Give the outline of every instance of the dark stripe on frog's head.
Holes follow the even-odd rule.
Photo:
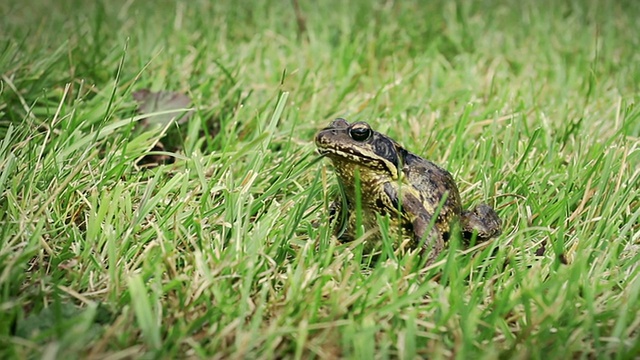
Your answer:
[[[397,173],[400,162],[398,151],[399,147],[397,143],[386,136],[378,132],[374,132],[372,144],[373,152],[378,156],[385,159],[392,164],[395,168]]]

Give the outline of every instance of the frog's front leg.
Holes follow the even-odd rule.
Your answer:
[[[342,198],[339,197],[331,203],[329,207],[329,223],[332,227],[337,238],[342,242],[350,242],[354,240],[355,229],[350,214],[349,216],[348,205],[344,202]]]

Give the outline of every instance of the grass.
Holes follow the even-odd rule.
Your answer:
[[[291,1],[85,2],[66,0],[48,4],[11,1],[1,3],[0,113],[0,357],[5,358],[284,358],[632,358],[640,356],[640,187],[640,36],[640,6],[633,1],[467,1],[397,2],[345,1],[300,2],[305,31],[301,33]],[[362,261],[362,242],[337,244],[327,225],[327,207],[338,187],[327,160],[317,161],[312,135],[337,116],[367,121],[414,152],[445,166],[456,175],[465,206],[485,201],[495,206],[504,222],[504,234],[488,244],[465,250],[453,245],[433,267],[421,268],[419,259],[411,256],[384,259],[369,266]],[[144,170],[135,165],[161,135],[160,131],[140,132],[132,92],[144,88],[188,93],[196,110],[192,122],[182,126],[183,144],[175,163]],[[211,119],[219,124],[219,133],[199,136]]]

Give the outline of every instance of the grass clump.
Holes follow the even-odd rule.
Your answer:
[[[106,2],[39,4],[3,3],[0,100],[0,350],[3,358],[43,357],[122,358],[129,357],[446,358],[637,357],[640,352],[639,330],[640,190],[640,143],[638,6],[633,2],[502,2],[300,2],[298,15],[290,2]],[[495,206],[504,222],[504,234],[491,243],[467,250],[452,247],[435,266],[423,270],[412,256],[363,264],[361,243],[337,244],[327,225],[327,207],[338,186],[329,167],[314,154],[313,134],[336,116],[365,121],[419,155],[441,164],[455,174],[466,206],[486,201]],[[174,163],[141,170],[137,163],[163,135],[163,129],[139,131],[134,90],[177,91],[189,95],[194,110],[190,123],[179,125],[182,141]]]

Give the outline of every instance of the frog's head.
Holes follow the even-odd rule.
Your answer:
[[[338,118],[332,122],[330,126],[318,132],[315,137],[315,143],[320,154],[330,158],[343,181],[351,182],[356,166],[360,172],[366,171],[373,172],[378,177],[388,177],[394,180],[398,179],[399,170],[402,160],[402,147],[390,138],[372,129],[367,122],[355,122],[351,124],[342,118]]]

